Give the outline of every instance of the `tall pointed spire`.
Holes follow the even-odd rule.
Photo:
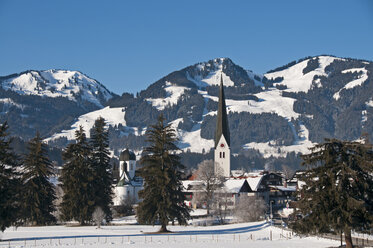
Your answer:
[[[223,135],[229,147],[230,145],[230,136],[228,122],[226,107],[224,92],[223,83],[223,78],[221,74],[221,77],[219,97],[218,109],[216,126],[215,135],[215,148],[216,148],[221,137]]]

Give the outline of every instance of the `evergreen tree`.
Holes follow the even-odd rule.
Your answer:
[[[11,139],[7,138],[7,132],[8,126],[6,121],[4,124],[0,125],[0,230],[3,231],[8,227],[16,222],[19,216],[19,201],[20,183],[19,174],[15,171],[18,166],[18,159],[16,155],[12,150],[10,146],[11,142]]]
[[[302,175],[300,180],[305,182],[305,185],[299,190],[298,195],[301,197],[297,203],[297,210],[294,215],[302,214],[303,218],[292,225],[296,231],[303,233],[344,233],[345,237],[346,247],[353,247],[351,236],[351,230],[363,231],[367,231],[372,228],[373,218],[373,156],[372,145],[355,142],[349,142],[332,139],[318,145],[311,149],[311,153],[303,156],[304,164],[312,167]]]
[[[151,126],[147,131],[147,139],[149,146],[144,149],[145,155],[142,157],[140,162],[143,166],[139,171],[144,180],[144,189],[139,192],[139,195],[142,199],[137,209],[137,218],[140,223],[153,224],[160,221],[161,227],[160,232],[167,232],[167,225],[169,221],[177,220],[180,225],[185,225],[190,216],[187,207],[184,202],[185,198],[182,192],[183,187],[180,180],[181,174],[180,170],[185,167],[180,163],[180,157],[174,153],[178,149],[175,143],[177,140],[174,129],[169,125],[165,125],[165,120],[161,114],[156,124]]]
[[[113,204],[112,199],[112,188],[113,180],[111,166],[110,167],[109,147],[108,132],[105,128],[105,119],[101,117],[96,120],[94,125],[91,131],[91,138],[90,142],[92,150],[92,166],[94,179],[93,182],[95,207],[100,207],[105,214],[106,221],[110,221],[112,219],[112,215],[110,207]]]
[[[76,144],[69,144],[63,154],[63,159],[66,161],[63,167],[60,179],[62,183],[61,186],[64,192],[63,199],[61,205],[62,219],[67,220],[75,219],[82,225],[91,220],[94,207],[94,200],[93,179],[94,179],[92,170],[90,157],[91,151],[85,134],[81,125],[79,129],[75,133]]]
[[[37,225],[44,225],[55,222],[56,220],[52,213],[55,209],[53,202],[56,198],[53,184],[47,178],[53,175],[53,166],[47,155],[47,145],[43,143],[39,133],[37,131],[35,138],[30,140],[27,147],[29,152],[25,157],[23,164],[24,169],[22,177],[23,181],[22,199],[23,219]]]

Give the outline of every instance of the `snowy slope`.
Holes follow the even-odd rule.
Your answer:
[[[181,120],[182,122],[182,118],[178,119],[170,123],[172,126],[176,131],[177,137],[178,137],[180,141],[179,140],[178,146],[181,150],[186,151],[188,150],[192,152],[201,153],[203,152],[203,150],[207,152],[214,146],[214,141],[212,140],[202,138],[200,132],[201,134],[201,125],[199,124],[195,125],[190,132],[176,128]]]
[[[84,100],[93,103],[99,107],[103,107],[101,102],[106,101],[112,97],[112,94],[105,87],[95,80],[90,78],[78,71],[58,70],[47,70],[43,71],[31,71],[25,72],[13,77],[4,80],[1,84],[3,89],[13,91],[21,95],[36,95],[46,97],[65,97],[76,102],[79,95],[81,100]]]
[[[364,68],[353,68],[355,69],[350,69],[342,71],[342,73],[353,73],[357,72],[362,74],[358,76],[358,78],[348,83],[341,89],[333,95],[333,97],[335,100],[339,100],[340,98],[340,92],[343,90],[351,89],[357,86],[359,86],[363,84],[368,78],[368,71]]]
[[[313,147],[315,144],[309,140],[309,131],[305,126],[301,124],[299,132],[295,134],[296,142],[290,146],[286,146],[276,145],[276,141],[271,141],[264,143],[259,143],[251,142],[243,146],[244,148],[249,149],[255,149],[260,151],[263,157],[267,158],[271,156],[276,157],[285,157],[289,152],[293,152],[305,154],[309,153],[309,148]]]
[[[126,123],[124,118],[125,112],[125,108],[115,108],[105,107],[105,108],[85,114],[79,117],[77,121],[71,126],[71,129],[63,130],[59,133],[53,135],[53,136],[44,140],[47,142],[58,138],[65,137],[69,140],[75,139],[75,131],[78,130],[81,125],[85,131],[88,138],[90,137],[89,130],[93,127],[94,123],[97,118],[101,117],[105,119],[107,124],[111,126],[118,125],[120,124],[126,127]]]
[[[187,88],[182,86],[172,85],[172,83],[168,82],[166,82],[164,89],[167,93],[167,97],[165,98],[153,98],[145,99],[149,102],[156,108],[159,110],[162,110],[166,108],[164,107],[171,106],[177,103],[179,99]]]
[[[221,76],[222,78],[223,76],[224,85],[227,86],[234,86],[234,82],[223,72],[223,63],[226,58],[216,58],[218,59],[214,59],[210,64],[209,62],[196,64],[196,67],[200,72],[196,75],[193,77],[188,74],[187,73],[187,78],[198,86],[201,87],[205,87],[209,85],[220,85]],[[213,69],[209,69],[209,72],[207,76],[202,76],[202,71],[207,69],[205,68],[211,68]]]
[[[305,60],[291,67],[281,71],[269,73],[263,75],[269,79],[273,78],[274,79],[278,77],[282,77],[285,79],[281,83],[281,85],[287,85],[287,91],[292,92],[307,92],[311,88],[313,81],[314,75],[319,75],[323,76],[327,75],[325,72],[325,68],[329,65],[336,59],[341,60],[341,59],[335,57],[327,56],[319,56],[320,67],[308,73],[303,74],[303,70],[307,65],[310,59]],[[322,87],[320,84],[318,87]]]

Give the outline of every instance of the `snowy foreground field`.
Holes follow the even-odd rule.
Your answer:
[[[313,237],[305,237],[291,236],[291,233],[271,226],[264,222],[256,222],[254,223],[246,223],[204,227],[198,226],[168,226],[173,233],[167,234],[158,234],[151,233],[159,230],[158,226],[127,225],[115,226],[103,226],[100,230],[93,226],[75,227],[58,226],[40,227],[21,227],[16,230],[11,228],[7,229],[2,235],[3,240],[0,244],[0,248],[3,247],[163,247],[176,247],[180,248],[187,247],[191,247],[195,248],[200,247],[206,248],[211,247],[246,247],[265,248],[273,247],[280,248],[337,247],[339,242]]]

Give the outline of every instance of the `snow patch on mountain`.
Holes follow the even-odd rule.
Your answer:
[[[254,113],[275,113],[282,117],[289,118],[298,118],[299,114],[294,111],[293,108],[294,103],[296,100],[292,98],[287,97],[283,97],[280,90],[272,88],[267,91],[261,92],[254,95],[259,98],[259,102],[251,100],[249,102],[249,112]]]
[[[213,60],[214,65],[213,65],[215,69],[210,71],[208,75],[204,77],[201,75],[197,75],[193,77],[192,77],[187,73],[186,75],[187,79],[195,83],[198,87],[202,88],[203,87],[215,85],[220,85],[221,79],[222,76],[223,80],[223,85],[227,87],[228,86],[234,86],[234,82],[223,72],[223,63],[225,59],[226,58],[219,58]],[[204,70],[207,66],[212,66],[208,63],[201,63],[196,66],[200,71]]]
[[[103,107],[100,101],[101,98],[106,101],[112,97],[112,94],[102,85],[96,81],[77,71],[59,70],[47,70],[43,71],[28,71],[12,78],[7,79],[2,82],[3,89],[14,91],[22,95],[36,95],[44,97],[66,97],[71,100],[77,101],[77,96],[80,95],[82,99],[90,102],[100,107]]]
[[[2,98],[1,100],[0,98],[0,103],[4,104],[3,105],[3,111],[1,112],[6,113],[9,109],[9,108],[13,106],[19,109],[23,110],[25,107],[25,105],[19,104],[13,101],[12,99],[8,98]]]
[[[342,73],[357,73],[355,72],[361,73],[358,77],[358,78],[346,84],[346,85],[333,95],[333,97],[335,100],[339,100],[340,98],[340,92],[343,90],[351,89],[357,86],[361,86],[368,78],[368,71],[364,68],[352,68],[354,69],[350,69],[342,71]]]
[[[373,101],[371,98],[367,103],[366,101],[366,106],[371,107],[373,107]]]
[[[264,85],[261,81],[263,77],[263,76],[264,75],[256,74],[252,71],[250,70],[248,70],[246,71],[250,79],[252,79],[254,82],[255,86],[264,87]],[[256,80],[259,79],[260,79],[260,81]]]
[[[90,112],[79,117],[77,121],[73,124],[69,130],[64,130],[59,133],[53,135],[52,137],[45,139],[46,142],[60,138],[65,137],[69,140],[75,140],[75,132],[82,126],[86,133],[86,135],[89,139],[90,135],[89,130],[93,127],[95,120],[101,117],[105,119],[107,125],[113,126],[121,124],[122,126],[126,126],[126,122],[124,118],[125,116],[125,108],[114,108],[106,107],[96,111]]]
[[[362,127],[363,129],[364,127],[365,122],[368,120],[367,114],[367,110],[363,110],[362,113],[361,121]]]
[[[247,112],[255,114],[268,113],[274,113],[282,117],[290,119],[292,118],[297,119],[300,114],[296,113],[293,109],[293,105],[296,100],[292,98],[282,96],[281,91],[275,88],[270,88],[269,90],[255,94],[259,99],[259,101],[249,100],[238,100],[226,99],[227,112],[231,113],[236,112],[238,113],[243,112]],[[206,91],[198,91],[205,98],[210,99],[216,102],[218,101],[218,97],[208,95]],[[206,114],[208,115],[212,115],[216,114],[216,111],[212,111]]]
[[[283,77],[284,79],[280,84],[288,87],[285,91],[292,92],[308,92],[311,88],[314,76],[318,75],[322,76],[326,76],[325,69],[330,64],[335,60],[340,58],[328,56],[319,56],[319,61],[320,67],[308,73],[303,74],[303,69],[307,67],[307,64],[310,59],[305,60],[286,69],[280,71],[264,74],[265,77],[269,79],[274,79],[279,77]],[[322,84],[317,84],[320,86]]]
[[[174,85],[170,82],[166,82],[164,89],[167,93],[167,97],[165,98],[149,98],[145,100],[149,102],[150,102],[153,106],[159,110],[164,110],[167,106],[171,106],[177,103],[179,99],[183,94],[185,90],[189,89],[189,88],[181,86]]]
[[[299,124],[300,129],[297,136],[299,137],[294,144],[289,146],[285,146],[277,145],[275,141],[271,141],[267,142],[259,143],[252,142],[244,145],[243,148],[246,149],[255,149],[259,151],[266,159],[271,156],[276,157],[286,157],[287,153],[292,152],[306,154],[310,152],[309,149],[315,145],[315,143],[312,143],[309,139],[309,132],[305,125]]]
[[[205,139],[201,137],[201,124],[199,123],[194,126],[191,131],[185,131],[177,128],[179,124],[182,120],[182,117],[171,122],[170,123],[172,126],[176,131],[177,137],[179,138],[178,147],[185,152],[189,151],[191,152],[202,153],[203,151],[208,152],[209,152],[212,147],[213,149],[214,144],[214,140]]]

